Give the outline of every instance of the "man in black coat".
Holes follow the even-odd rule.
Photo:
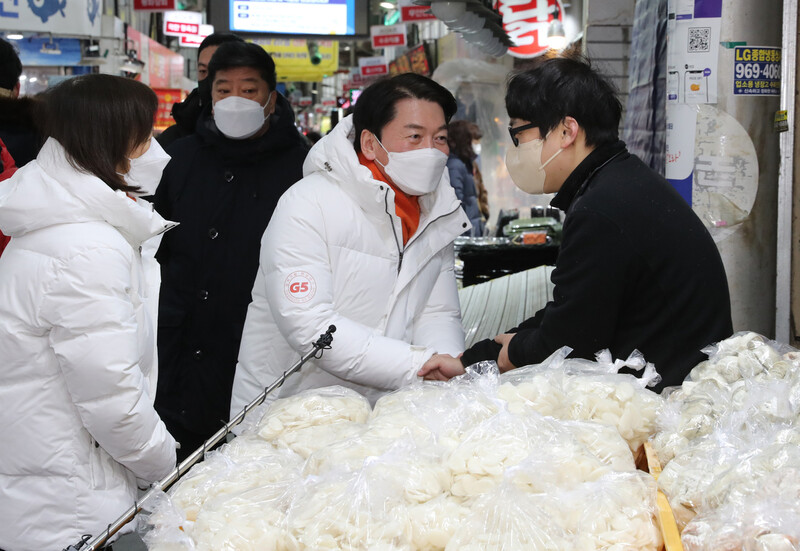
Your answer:
[[[32,98],[20,98],[20,78],[23,68],[14,46],[7,41],[0,38],[0,136],[9,152],[14,159],[17,167],[22,167],[37,156],[43,140],[39,135],[35,125],[35,113],[36,101]]]
[[[201,117],[195,134],[178,141],[167,149],[172,157],[154,198],[155,209],[166,218],[181,224],[164,236],[157,255],[162,271],[158,336],[159,376],[155,407],[171,432],[181,444],[179,460],[198,447],[228,419],[233,378],[244,322],[259,261],[260,241],[280,195],[302,176],[302,165],[308,149],[296,128],[290,104],[276,91],[275,63],[260,46],[242,42],[232,42],[221,45],[210,62],[209,77],[213,106]]]
[[[166,148],[179,139],[193,134],[204,107],[210,100],[210,82],[206,79],[208,75],[208,66],[213,55],[222,43],[242,41],[241,37],[228,33],[212,33],[203,40],[198,48],[197,61],[197,72],[198,86],[187,96],[183,102],[173,104],[171,114],[176,123],[163,131],[156,139],[162,147]]]
[[[732,326],[727,279],[718,250],[703,223],[670,184],[630,153],[618,137],[621,106],[611,86],[591,68],[587,61],[575,56],[547,59],[537,68],[516,74],[509,83],[505,104],[512,122],[509,128],[514,146],[505,158],[509,173],[516,185],[529,193],[557,193],[551,204],[566,212],[561,249],[552,276],[555,298],[533,317],[507,333],[475,344],[458,359],[442,355],[434,356],[418,373],[426,378],[444,380],[463,372],[465,366],[483,360],[496,360],[501,371],[541,362],[563,345],[573,348],[573,356],[591,359],[598,350],[609,349],[615,358],[626,358],[637,348],[664,378],[655,390],[681,383],[692,368],[703,359],[701,348],[732,335]]]

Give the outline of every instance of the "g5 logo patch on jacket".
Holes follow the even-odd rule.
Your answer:
[[[316,292],[316,284],[312,275],[304,271],[296,271],[288,275],[284,284],[284,293],[289,300],[296,303],[303,303],[312,299]]]

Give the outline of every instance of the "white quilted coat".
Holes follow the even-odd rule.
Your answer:
[[[304,178],[283,194],[262,240],[260,262],[245,325],[233,389],[232,414],[236,413],[311,348],[311,344],[331,323],[336,326],[332,348],[287,380],[280,393],[283,397],[306,389],[338,384],[353,388],[373,401],[386,392],[415,380],[417,370],[434,352],[458,354],[465,348],[454,269],[453,240],[471,226],[449,183],[446,170],[436,190],[420,198],[421,216],[419,228],[403,249],[401,221],[395,213],[394,193],[389,186],[372,178],[371,171],[359,163],[352,141],[352,117],[347,117],[312,149],[304,165]]]
[[[141,200],[134,202],[122,192],[115,192],[96,177],[81,173],[68,165],[59,142],[49,139],[37,158],[0,185],[0,230],[13,238],[0,259],[0,510],[0,547],[6,551],[60,550],[79,541],[83,534],[97,535],[130,507],[136,495],[138,478],[148,482],[163,478],[175,466],[175,443],[152,406],[156,380],[148,380],[155,357],[155,325],[147,303],[158,283],[148,285],[140,252],[142,243],[172,226]]]

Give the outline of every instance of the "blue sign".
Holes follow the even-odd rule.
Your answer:
[[[81,60],[81,44],[79,39],[56,38],[52,39],[46,38],[31,37],[14,42],[19,51],[19,56],[23,66],[71,66],[78,65]]]
[[[780,95],[781,49],[776,47],[746,46],[736,46],[734,54],[734,95],[765,95],[769,96]]]

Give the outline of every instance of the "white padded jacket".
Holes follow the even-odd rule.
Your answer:
[[[115,192],[98,178],[79,172],[67,162],[62,145],[50,138],[37,158],[0,185],[0,230],[13,238],[0,259],[0,443],[0,548],[9,551],[57,550],[78,542],[83,534],[97,535],[129,508],[137,494],[137,478],[150,482],[164,477],[175,465],[175,442],[153,408],[155,341],[155,317],[148,312],[155,284],[148,284],[145,273],[157,274],[157,266],[144,267],[141,255],[142,243],[175,225],[162,219],[144,200],[133,201],[122,192]]]
[[[351,115],[314,146],[304,164],[304,178],[283,194],[262,240],[260,263],[247,316],[234,383],[231,412],[235,414],[312,347],[311,343],[332,324],[336,326],[332,349],[325,352],[322,359],[311,361],[281,387],[281,397],[307,389],[339,384],[353,388],[373,401],[386,392],[398,388],[416,379],[416,372],[434,352],[459,354],[465,347],[454,269],[453,240],[471,226],[449,182],[446,170],[435,191],[420,198],[421,216],[419,228],[403,248],[401,221],[395,212],[394,191],[384,183],[373,179],[370,170],[359,163],[352,141],[353,126]]]

